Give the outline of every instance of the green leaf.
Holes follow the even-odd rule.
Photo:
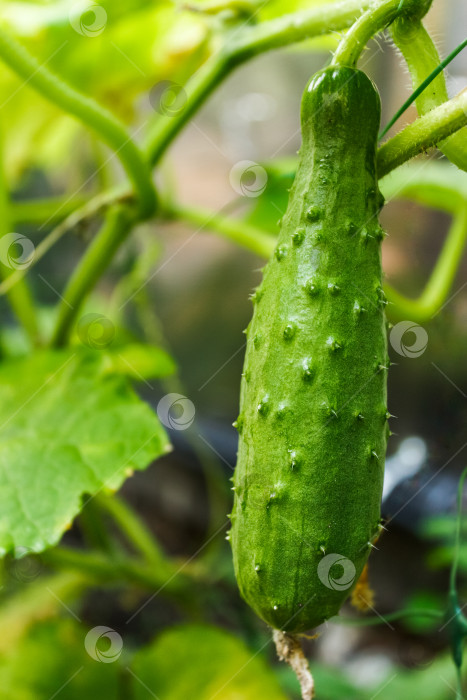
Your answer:
[[[0,549],[2,553],[20,547],[40,551],[56,543],[79,511],[82,493],[93,494],[102,489],[116,490],[135,469],[143,469],[154,459],[170,449],[167,437],[157,418],[148,406],[133,391],[127,378],[106,371],[105,355],[98,351],[81,349],[61,352],[39,352],[27,358],[4,362],[0,367]]]
[[[136,343],[123,346],[125,347],[113,349],[105,355],[105,371],[110,374],[114,373],[129,377],[137,381],[144,381],[148,379],[155,379],[168,376],[174,373],[176,369],[175,362],[168,353],[159,347]]]
[[[394,700],[394,698],[415,698],[419,700],[454,700],[456,683],[455,676],[455,668],[451,658],[447,654],[434,660],[432,664],[423,666],[415,670],[409,670],[398,667],[389,672],[387,677],[377,688],[373,688],[368,699],[377,698],[381,700]]]
[[[120,697],[119,690],[119,665],[115,663],[100,663],[90,656],[86,650],[84,642],[88,631],[71,619],[50,621],[35,625],[24,638],[0,655],[0,677],[1,697],[10,700],[50,700],[55,697],[70,700],[82,700],[85,696],[89,700],[100,698],[115,700]]]
[[[268,669],[259,653],[247,648],[239,639],[224,631],[213,627],[200,625],[183,625],[161,634],[152,645],[137,653],[131,666],[134,677],[133,684],[134,700],[147,700],[155,696],[168,700],[185,700],[192,697],[198,700],[237,700],[256,700],[261,697],[270,700],[287,700],[272,671]]]
[[[445,603],[445,595],[440,595],[433,592],[420,590],[412,594],[405,602],[405,607],[409,610],[413,610],[420,609],[438,611],[443,610]],[[412,632],[420,634],[425,634],[432,633],[440,628],[440,623],[438,619],[428,617],[425,615],[416,616],[411,614],[401,621],[404,627]]]
[[[247,222],[273,234],[278,234],[279,228],[278,222],[285,212],[287,207],[289,196],[289,190],[293,183],[298,162],[298,158],[285,158],[261,164],[267,172],[267,185],[263,193],[258,197],[250,200],[252,207],[245,218]]]
[[[421,167],[420,162],[407,163],[390,173],[380,180],[379,186],[387,201],[396,197],[406,197],[432,208],[437,208],[451,212],[458,208],[459,202],[467,198],[467,173],[463,172],[449,162],[425,161]]]

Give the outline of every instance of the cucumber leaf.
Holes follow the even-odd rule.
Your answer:
[[[4,361],[0,368],[0,554],[17,550],[38,552],[56,543],[79,511],[83,494],[94,494],[102,489],[116,490],[133,471],[143,469],[153,460],[170,449],[168,439],[156,415],[134,392],[127,377],[109,369],[108,355],[100,351],[80,348],[60,352],[42,351],[26,358]]]
[[[165,700],[184,700],[189,697],[199,700],[233,700],[238,697],[244,700],[255,700],[259,698],[268,698],[268,700],[287,700],[275,676],[268,668],[259,654],[247,648],[241,640],[220,629],[205,625],[192,624],[176,627],[161,634],[153,643],[136,654],[131,667],[133,677],[133,691],[135,700],[145,700],[149,697],[159,697]]]

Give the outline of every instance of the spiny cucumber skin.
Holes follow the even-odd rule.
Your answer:
[[[296,634],[313,628],[337,613],[353,585],[337,591],[323,584],[318,575],[318,565],[326,554],[335,553],[352,560],[357,582],[379,529],[381,496],[387,435],[386,378],[388,364],[381,265],[381,241],[383,234],[377,219],[382,200],[377,183],[375,160],[381,101],[372,82],[359,70],[348,68],[328,68],[313,77],[302,100],[302,142],[300,163],[283,220],[276,252],[265,268],[262,282],[254,295],[254,316],[249,326],[240,401],[238,461],[233,481],[235,494],[230,535],[236,575],[241,594],[260,617],[273,627]],[[330,579],[343,575],[337,565]]]

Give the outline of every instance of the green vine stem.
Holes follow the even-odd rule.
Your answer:
[[[64,235],[79,224],[97,214],[104,207],[115,201],[122,203],[129,200],[132,192],[113,189],[93,197],[81,205],[76,202],[76,207],[65,216],[67,209],[63,204],[57,206],[62,207],[61,212],[64,218],[44,237],[36,247],[34,257],[28,268],[16,270],[0,283],[0,295],[5,294],[25,276]],[[44,219],[42,215],[50,212],[51,216],[58,198],[52,198],[48,200],[39,200],[37,208],[34,201],[12,205],[11,210],[12,220],[16,223],[37,223]],[[55,209],[55,218],[59,215]]]
[[[55,225],[80,208],[88,201],[82,197],[54,196],[49,198],[41,198],[26,200],[10,201],[10,216],[12,221],[15,225],[34,224],[41,222],[47,221],[48,225]]]
[[[234,30],[222,48],[211,56],[207,61],[184,86],[185,105],[174,116],[158,114],[149,133],[145,150],[152,166],[158,162],[178,133],[222,80],[243,62],[266,51],[287,46],[309,38],[348,28],[370,4],[370,0],[342,0],[331,4],[315,7],[261,23],[255,26],[245,27],[240,31]]]
[[[431,3],[424,0],[384,0],[380,3],[372,5],[352,26],[340,43],[333,57],[332,65],[342,65],[355,67],[362,52],[369,41],[378,33],[389,25],[402,12],[412,14],[416,12],[420,17],[426,13]]]
[[[154,166],[173,139],[218,83],[237,65],[248,58],[263,51],[288,44],[309,37],[348,27],[366,5],[367,0],[346,0],[329,7],[319,7],[314,10],[283,17],[244,31],[239,38],[215,55],[192,79],[186,87],[187,99],[185,106],[177,115],[170,117],[160,116],[159,124],[150,135],[147,148],[148,160]],[[52,346],[61,346],[67,343],[74,319],[82,302],[112,258],[119,246],[131,229],[131,225],[122,226],[111,214],[76,269],[59,305],[58,318],[51,342]]]
[[[78,519],[79,527],[85,543],[90,549],[94,549],[102,551],[111,556],[119,552],[119,544],[113,536],[114,532],[111,532],[104,514],[94,498],[90,498],[84,502]]]
[[[377,158],[378,176],[382,177],[408,160],[436,145],[463,127],[467,124],[467,89],[450,100],[442,104],[414,121],[380,147]]]
[[[156,203],[155,193],[148,166],[139,149],[128,134],[125,128],[114,115],[91,99],[75,90],[49,71],[44,65],[40,65],[36,59],[32,56],[0,26],[0,59],[29,85],[38,91],[41,95],[81,121],[88,127],[95,131],[99,136],[117,155],[134,186],[139,200],[140,213],[142,217],[150,217],[154,211]]]
[[[438,52],[430,36],[420,21],[409,22],[403,18],[395,20],[391,28],[391,33],[393,41],[402,54],[407,64],[411,77],[414,89],[418,87],[438,65],[440,61]],[[416,104],[419,114],[422,115],[439,106],[448,100],[448,95],[444,76],[441,72],[430,84],[430,88],[421,93],[416,100]],[[462,129],[437,145],[444,155],[462,170],[467,170],[467,129]]]
[[[74,549],[67,547],[61,546],[45,551],[41,556],[45,564],[61,570],[75,570],[94,578],[102,584],[108,585],[122,581],[128,582],[142,586],[147,589],[159,592],[166,597],[173,599],[184,606],[189,606],[196,596],[196,583],[199,572],[195,576],[191,575],[189,566],[179,566],[174,562],[170,562],[170,566],[162,568],[147,565],[130,558],[109,557],[99,552]]]
[[[27,335],[31,343],[36,346],[39,342],[39,331],[37,325],[33,301],[28,287],[24,279],[20,284],[8,290],[8,301],[14,313]],[[0,245],[2,245],[1,238],[5,235],[11,232],[10,225],[11,220],[9,195],[8,195],[3,168],[2,148],[2,144],[0,141]],[[17,271],[9,268],[3,262],[0,262],[0,277],[6,281]],[[4,256],[8,257],[8,250],[4,250]]]
[[[114,493],[111,497],[101,493],[93,498],[99,508],[110,515],[121,531],[134,546],[136,550],[140,552],[148,564],[155,567],[166,568],[170,565],[167,558],[164,553],[159,547],[153,535],[148,530],[143,522],[129,506],[120,498]]]
[[[370,4],[369,0],[344,0],[339,2],[286,16],[244,29],[228,41],[225,46],[206,63],[190,80],[186,86],[186,102],[183,109],[171,117],[159,115],[149,136],[147,148],[148,159],[153,165],[157,162],[174,138],[215,87],[235,67],[249,58],[268,50],[293,43],[309,37],[347,28]],[[53,345],[63,345],[69,336],[72,324],[82,302],[112,258],[119,246],[131,229],[131,224],[123,228],[110,213],[108,218],[78,266],[64,294],[64,300],[59,307],[58,318],[52,341]],[[11,53],[21,66],[25,58],[29,76],[31,65],[38,65],[19,46],[19,50]],[[51,74],[45,73],[44,83],[54,96],[58,84]],[[3,33],[0,33],[0,58],[3,53],[9,56],[8,47],[12,45],[2,40]],[[382,163],[387,172],[404,160],[404,154],[400,152],[394,165]],[[392,140],[383,146],[385,156],[390,160]],[[422,143],[408,151],[407,159],[424,147]],[[78,106],[85,99],[85,107],[95,104],[78,95]],[[41,67],[37,74],[39,82],[44,74]],[[64,95],[77,96],[72,90],[69,94],[65,91]],[[140,174],[133,172],[134,177]]]
[[[126,238],[139,217],[130,207],[121,204],[113,206],[109,209],[101,228],[95,238],[89,245],[84,255],[68,283],[58,307],[58,314],[51,341],[52,347],[61,347],[67,344],[74,321],[86,296],[95,285],[118,249],[120,245]]]
[[[235,220],[199,207],[186,206],[176,203],[164,204],[163,214],[169,218],[185,222],[190,225],[215,232],[224,237],[260,256],[269,258],[276,244],[276,240],[274,236],[256,227],[240,221]]]
[[[440,310],[449,292],[455,277],[467,239],[467,203],[464,203],[454,219],[441,253],[438,258],[435,267],[423,292],[417,299],[410,299],[400,294],[391,287],[386,286],[385,290],[388,301],[393,305],[391,309],[392,315],[396,312],[397,316],[420,322],[428,321]]]
[[[327,621],[330,623],[352,626],[375,626],[410,617],[422,617],[431,618],[440,621],[444,618],[444,612],[431,609],[421,609],[403,609],[395,612],[373,617],[363,618],[350,618],[342,616],[337,616]]]

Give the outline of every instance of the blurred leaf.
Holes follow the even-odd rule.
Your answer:
[[[134,122],[137,115],[146,121],[155,114],[149,100],[149,91],[157,83],[168,78],[180,83],[196,71],[209,52],[204,46],[210,29],[201,15],[180,10],[168,0],[136,0],[130,4],[127,0],[98,0],[95,13],[81,10],[92,4],[83,0],[59,0],[45,4],[25,2],[3,2],[0,15],[9,29],[38,61],[78,90],[96,99],[128,123]],[[82,139],[82,125],[49,103],[9,70],[0,72],[0,103],[2,107],[2,121],[8,124],[8,141],[6,145],[7,172],[17,178],[25,168],[37,165],[49,170],[65,162],[64,153],[72,152],[75,156],[65,164],[82,178],[83,156],[89,160],[89,152],[76,144],[76,138]]]
[[[404,607],[410,610],[415,609],[419,609],[439,611],[444,609],[445,605],[445,597],[428,591],[419,591],[410,596],[406,601]],[[401,621],[404,627],[413,632],[418,633],[426,633],[439,628],[440,624],[438,620],[422,615],[418,617],[414,615],[409,615]]]
[[[166,700],[185,700],[190,697],[199,700],[251,700],[262,698],[269,700],[286,700],[273,673],[258,653],[247,648],[241,640],[218,628],[200,625],[183,625],[162,633],[149,647],[137,653],[131,666],[132,671],[136,676],[132,684],[135,700],[147,700],[151,697],[157,696]]]
[[[130,377],[137,381],[141,381],[163,377],[173,374],[176,370],[176,366],[174,361],[166,351],[158,347],[141,344],[130,344],[111,352],[106,353],[106,367],[104,371]]]
[[[1,16],[10,30],[42,64],[82,92],[95,98],[128,123],[135,123],[136,129],[149,118],[157,118],[149,99],[150,92],[159,82],[169,80],[183,85],[219,46],[225,26],[218,19],[184,9],[183,4],[160,0],[97,0],[94,13],[84,9],[93,3],[83,0],[57,0],[53,2],[2,2]],[[8,70],[0,73],[0,103],[2,107],[2,118],[8,125],[8,141],[6,145],[7,173],[17,179],[26,168],[38,166],[49,171],[61,167],[72,171],[67,176],[80,175],[92,157],[82,133],[82,125],[62,113]],[[256,23],[319,4],[325,0],[295,0],[291,3],[279,0],[267,3],[260,3],[254,18]],[[299,42],[292,50],[328,50],[336,47],[339,35],[333,34]],[[62,154],[73,152],[73,158],[65,160]],[[242,19],[240,31],[245,23]]]
[[[37,552],[56,543],[80,510],[80,500],[83,493],[93,494],[103,488],[115,490],[134,469],[143,469],[154,459],[170,449],[168,440],[157,418],[148,406],[136,396],[126,378],[105,372],[105,363],[99,351],[77,349],[63,352],[42,351],[24,359],[10,360],[0,365],[0,437],[2,444],[0,463],[0,546],[4,551],[19,547],[29,548]]]
[[[430,539],[438,539],[444,542],[442,546],[432,548],[427,557],[427,562],[430,567],[436,569],[443,568],[451,566],[454,555],[454,540],[457,517],[455,514],[448,514],[425,519],[422,523],[420,529],[421,536]],[[458,565],[460,571],[467,572],[467,543],[466,539],[467,531],[467,519],[463,518],[461,525],[461,535]]]
[[[70,700],[80,700],[84,697],[90,700],[116,700],[121,697],[119,693],[119,666],[115,663],[99,663],[88,654],[84,645],[87,630],[71,619],[64,619],[45,622],[35,625],[18,644],[13,645],[0,655],[0,697],[5,700],[50,700],[55,697]]]
[[[389,200],[398,196],[407,197],[429,207],[442,209],[450,212],[458,206],[459,200],[467,198],[467,173],[460,171],[457,167],[446,161],[440,161],[425,160],[422,168],[420,161],[407,163],[390,173],[380,180],[379,186],[385,198]]]
[[[446,540],[453,544],[454,540],[457,517],[454,513],[453,514],[445,515],[430,517],[423,520],[420,527],[420,534],[426,538],[434,538]],[[467,532],[467,521],[465,518],[462,522],[462,530],[465,535]]]
[[[267,177],[267,184],[263,193],[258,197],[251,201],[252,206],[245,218],[247,222],[264,230],[270,233],[278,234],[279,230],[278,222],[285,212],[287,207],[289,196],[289,190],[292,186],[298,161],[296,158],[288,158],[261,164],[266,171]]]
[[[363,700],[362,689],[357,687],[351,683],[339,669],[323,666],[325,665],[316,665],[312,662],[311,664],[313,676],[317,690],[317,694],[320,700],[349,700]]]
[[[381,700],[393,700],[397,698],[416,698],[416,700],[453,700],[456,696],[456,678],[454,665],[450,657],[444,656],[416,670],[409,670],[396,667],[378,687],[373,689],[374,693],[369,699],[374,698]]]

